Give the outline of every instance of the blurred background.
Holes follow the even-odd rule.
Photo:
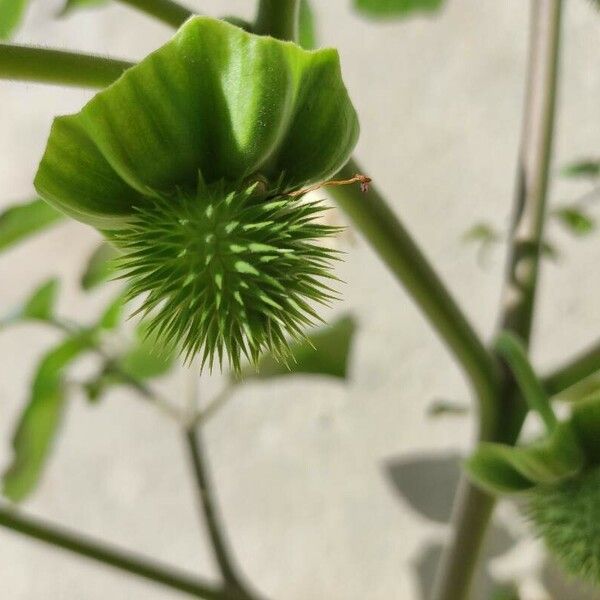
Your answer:
[[[444,538],[459,461],[472,443],[472,420],[468,414],[431,414],[439,400],[469,407],[469,392],[459,371],[412,302],[356,232],[339,240],[348,257],[339,267],[344,300],[323,316],[332,321],[340,314],[353,313],[357,323],[346,380],[298,376],[247,383],[205,426],[206,446],[225,523],[240,566],[257,588],[277,600],[423,599]],[[312,1],[320,42],[340,49],[345,80],[361,120],[362,132],[356,154],[428,255],[483,336],[490,337],[496,321],[505,256],[502,238],[510,219],[522,103],[529,14],[526,1],[448,0],[438,14],[388,22],[367,20],[352,9],[351,0]],[[70,395],[62,426],[39,486],[24,504],[29,512],[202,574],[216,576],[202,532],[184,446],[175,426],[125,388],[116,388],[92,405],[79,390]],[[600,233],[594,231],[595,206],[587,205],[590,226],[578,231],[560,218],[551,218],[547,235],[553,251],[544,262],[533,348],[534,361],[543,371],[597,339],[600,329],[599,285]],[[600,19],[587,2],[567,2],[551,201],[558,208],[590,191],[590,181],[559,177],[560,166],[582,157],[597,157],[600,146],[600,70],[597,63]],[[176,593],[52,549],[0,529],[0,596],[13,600],[105,600],[161,600],[178,597]],[[48,277],[61,278],[58,313],[83,323],[92,321],[118,289],[112,283],[86,293],[79,284],[83,267],[101,239],[95,230],[67,220],[0,255],[0,312],[6,313]],[[0,209],[34,197],[32,182],[54,115],[77,111],[93,93],[74,89],[0,81]],[[32,0],[16,41],[138,60],[170,38],[171,29],[116,3],[55,19],[62,1]],[[475,600],[492,598],[495,582],[517,582],[524,600],[593,598],[567,585],[546,560],[515,507],[502,504],[492,539],[486,582],[479,582]],[[36,324],[22,324],[0,332],[0,466],[11,462],[11,435],[28,394],[35,364],[61,335]],[[204,14],[252,17],[255,7],[249,0],[195,0],[186,4]],[[178,369],[151,383],[171,398],[183,397],[187,383]],[[202,376],[200,398],[208,401],[223,385],[218,376]],[[74,371],[84,377],[92,367],[83,363]]]

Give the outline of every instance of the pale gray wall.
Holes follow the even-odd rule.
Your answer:
[[[336,311],[353,310],[360,320],[350,385],[302,380],[247,387],[207,428],[207,438],[225,518],[241,564],[261,591],[276,600],[381,600],[418,598],[412,566],[426,542],[442,538],[443,528],[417,515],[397,495],[382,471],[385,461],[436,450],[467,450],[472,433],[468,420],[456,418],[429,420],[424,412],[433,397],[469,399],[463,378],[412,303],[360,238],[339,270],[348,284]],[[484,337],[490,334],[496,318],[504,254],[497,248],[484,269],[477,265],[474,249],[460,244],[461,233],[476,220],[489,220],[504,228],[509,218],[522,100],[528,12],[524,0],[451,0],[440,18],[381,25],[365,22],[350,11],[350,0],[314,1],[322,39],[340,49],[345,78],[362,121],[362,134],[357,152],[370,174],[421,243]],[[94,408],[75,397],[42,485],[26,506],[32,512],[205,574],[213,573],[209,555],[201,540],[181,442],[174,427],[123,391]],[[51,550],[0,530],[0,597],[12,600],[164,600],[178,595]],[[599,330],[598,239],[575,242],[554,226],[551,237],[563,250],[560,262],[545,264],[534,348],[536,362],[545,367],[596,338]],[[600,70],[597,65],[600,19],[583,0],[568,0],[555,163],[600,151]],[[77,110],[91,94],[74,90],[0,82],[0,204],[31,196],[32,181],[53,115]],[[89,319],[108,293],[82,296],[76,284],[81,262],[97,242],[98,234],[72,221],[0,257],[0,305],[4,311],[43,278],[58,274],[66,281],[60,305],[65,314]],[[170,30],[120,6],[77,14],[61,22],[48,19],[57,2],[35,0],[18,41],[138,59],[168,39]],[[0,461],[8,460],[11,427],[26,396],[33,362],[56,337],[51,333],[29,325],[0,334]],[[236,13],[251,16],[252,1],[196,1],[198,8],[210,14]],[[531,543],[517,552],[517,571],[532,599],[542,598],[530,582]],[[559,182],[552,190],[554,202],[585,192],[584,186]],[[175,377],[164,388],[177,396],[185,386]],[[204,385],[217,390],[214,377]]]

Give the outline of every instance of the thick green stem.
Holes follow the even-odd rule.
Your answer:
[[[550,396],[555,395],[582,381],[600,370],[600,344],[596,344],[564,365],[543,378],[542,382],[546,391]]]
[[[526,97],[518,174],[515,213],[500,329],[512,331],[528,344],[531,336],[546,209],[549,166],[553,139],[562,7],[562,0],[532,0],[531,28]],[[469,597],[472,579],[490,518],[493,511],[494,499],[477,489],[464,479],[455,506],[453,521],[453,532],[434,582],[433,600],[464,600]],[[496,402],[500,409],[496,430],[491,436],[481,436],[485,440],[515,443],[527,411],[516,394],[514,379],[505,371],[505,382]]]
[[[108,85],[121,76],[124,71],[134,65],[129,62],[95,56],[50,49],[4,44],[0,44],[0,79],[6,79],[74,86],[89,88],[102,88]]]
[[[485,434],[490,434],[496,421],[495,410],[495,401],[499,388],[499,374],[493,359],[442,282],[400,221],[373,185],[365,194],[357,186],[331,187],[330,192],[336,202],[370,243],[381,259],[405,287],[436,330],[452,351],[463,368],[475,390],[480,402],[481,427]],[[351,160],[337,176],[346,180],[363,171],[355,161]]]
[[[297,40],[298,30],[299,0],[260,0],[254,28],[254,32],[261,35],[269,35],[279,39],[293,41]]]
[[[239,600],[239,597],[195,577],[126,551],[43,521],[0,506],[0,526],[52,545],[116,568],[161,584],[173,589],[207,600]]]
[[[166,24],[176,28],[178,27],[190,17],[194,15],[192,11],[185,7],[171,0],[116,0],[123,4],[128,5],[134,8],[160,20]]]
[[[256,597],[249,591],[247,585],[243,582],[233,561],[231,552],[223,532],[214,497],[205,457],[205,450],[202,443],[201,435],[196,428],[191,427],[186,431],[185,438],[190,457],[197,489],[199,502],[207,529],[215,559],[227,588],[238,597],[247,600],[252,600]]]

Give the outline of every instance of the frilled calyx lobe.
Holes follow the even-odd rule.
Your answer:
[[[334,277],[329,273],[329,265],[336,257],[336,252],[316,243],[336,232],[337,228],[313,221],[325,209],[320,202],[303,202],[267,193],[259,182],[230,191],[220,182],[209,187],[201,183],[195,196],[179,195],[173,198],[155,198],[138,210],[129,227],[115,231],[111,238],[125,253],[119,261],[125,277],[131,281],[130,297],[145,296],[140,312],[148,317],[149,332],[166,343],[179,344],[189,358],[201,352],[202,364],[222,363],[226,354],[233,369],[239,371],[242,360],[256,363],[260,354],[267,349],[284,362],[287,358],[288,338],[302,337],[302,329],[320,319],[308,302],[327,304],[336,294],[324,282]]]
[[[280,192],[296,190],[331,177],[346,161],[358,138],[357,118],[342,81],[337,52],[331,49],[306,51],[294,44],[251,34],[222,21],[197,16],[187,21],[172,40],[123,74],[116,82],[95,96],[78,114],[60,117],[54,121],[47,148],[35,180],[36,189],[50,203],[79,220],[103,229],[126,225],[127,218],[158,193],[172,194],[176,189],[196,190],[198,171],[208,184],[223,180],[233,183],[258,174],[270,182],[280,182]]]
[[[301,327],[316,317],[308,304],[311,300],[324,301],[329,293],[318,277],[328,276],[327,263],[333,254],[315,242],[333,231],[313,221],[322,208],[303,204],[296,192],[330,177],[344,165],[359,136],[357,118],[342,81],[337,53],[330,49],[309,52],[292,43],[254,35],[222,21],[197,16],[187,21],[174,38],[93,98],[78,114],[56,118],[34,183],[42,198],[67,214],[106,232],[125,253],[119,264],[132,283],[132,295],[147,294],[143,309],[157,332],[181,344],[189,356],[200,353],[208,363],[227,355],[236,369],[242,354],[253,360],[266,348],[284,354],[286,336],[299,334]]]

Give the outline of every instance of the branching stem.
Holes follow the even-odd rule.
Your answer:
[[[248,590],[246,585],[238,574],[238,569],[234,564],[231,551],[225,537],[215,501],[205,456],[205,452],[199,428],[188,428],[185,433],[185,438],[190,457],[197,489],[199,502],[207,529],[215,559],[227,589],[246,600],[255,600],[256,596]]]
[[[532,0],[531,25],[526,97],[515,203],[515,212],[500,329],[515,332],[527,345],[531,335],[546,210],[549,165],[553,140],[562,6],[562,0]],[[486,529],[493,511],[494,500],[471,484],[468,480],[463,479],[460,493],[457,497],[453,519],[453,532],[434,582],[433,600],[463,600],[469,597],[472,580]],[[516,441],[526,413],[522,400],[518,399],[514,380],[505,372],[503,389],[494,402],[499,409],[495,431],[481,439],[511,443]]]
[[[240,600],[239,597],[200,579],[159,563],[77,533],[24,514],[0,505],[0,526],[49,544],[158,583],[191,595],[208,600]]]
[[[499,371],[494,360],[422,252],[376,188],[372,185],[366,193],[354,186],[329,188],[330,193],[355,226],[359,229],[394,275],[405,287],[441,337],[446,343],[462,366],[475,390],[480,404],[481,427],[485,435],[491,434],[496,422],[495,403],[499,388]],[[352,160],[338,174],[339,179],[352,179],[355,173],[366,172]]]
[[[129,62],[96,56],[45,48],[30,47],[8,44],[0,44],[0,79],[5,79],[26,81],[91,88],[102,88],[108,85],[118,78],[127,69],[134,65]]]

